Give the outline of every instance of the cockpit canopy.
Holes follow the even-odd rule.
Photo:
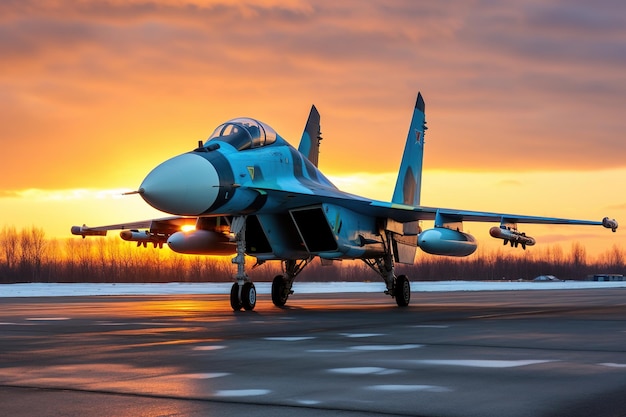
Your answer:
[[[254,148],[265,146],[274,143],[276,140],[277,134],[271,127],[259,121],[249,118],[237,118],[228,121],[215,129],[205,144],[205,148],[209,141],[216,140],[228,143],[234,147],[239,151]]]

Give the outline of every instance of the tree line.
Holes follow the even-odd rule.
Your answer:
[[[220,282],[231,281],[235,268],[228,257],[216,257],[181,255],[166,249],[148,248],[137,248],[134,244],[115,237],[47,239],[42,228],[32,227],[18,230],[14,227],[5,226],[0,232],[0,283],[43,282],[200,282],[207,281]],[[567,251],[558,245],[523,252],[504,247],[494,251],[479,251],[470,257],[456,258],[434,256],[419,252],[414,265],[397,265],[397,274],[404,274],[414,281],[453,280],[507,280],[530,279],[538,275],[549,274],[565,279],[585,279],[588,275],[600,273],[626,274],[626,254],[617,244],[595,259],[588,258],[585,247],[576,241]],[[381,279],[361,261],[334,262],[332,266],[323,266],[315,260],[297,279],[301,281],[373,281]],[[274,276],[281,273],[280,262],[270,262],[257,266],[254,259],[250,258],[246,268],[255,281],[271,281]]]

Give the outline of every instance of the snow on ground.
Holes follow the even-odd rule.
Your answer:
[[[117,284],[99,283],[27,283],[25,284],[0,284],[0,297],[35,297],[133,295],[206,294],[229,294],[232,283],[170,283],[160,284],[148,283],[144,284],[124,283]],[[554,282],[464,281],[440,281],[436,282],[412,282],[412,292],[480,291],[546,290],[555,289],[622,288],[626,288],[626,281],[620,282],[596,282],[576,281]],[[316,283],[304,282],[300,283],[296,282],[293,289],[301,294],[344,293],[376,293],[385,291],[384,282],[328,282]],[[257,293],[262,294],[271,294],[271,282],[255,282]]]

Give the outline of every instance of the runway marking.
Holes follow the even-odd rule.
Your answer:
[[[419,328],[432,328],[443,329],[448,328],[451,326],[447,325],[416,325],[410,327]]]
[[[612,363],[600,363],[599,365],[605,366],[608,367],[622,368],[626,368],[626,364]]]
[[[231,375],[230,373],[194,373],[190,374],[184,374],[180,376],[196,379],[211,379]]]
[[[431,365],[439,365],[471,367],[486,368],[508,368],[525,366],[553,362],[557,360],[482,360],[460,359],[462,360],[413,360],[409,362],[420,364]]]
[[[105,321],[101,320],[95,322],[96,325],[107,326],[134,326],[149,327],[147,328],[153,327],[158,328],[166,326],[172,326],[172,323],[160,322],[121,322]]]
[[[369,345],[353,346],[349,348],[345,349],[315,349],[307,350],[308,353],[346,353],[355,351],[382,351],[405,350],[419,348],[423,347],[423,345],[417,344],[407,344],[403,345]]]
[[[9,322],[0,322],[0,325],[17,325],[17,323]]]
[[[295,402],[302,405],[317,405],[321,403],[321,401],[313,400],[296,400]]]
[[[364,338],[371,337],[384,336],[384,334],[376,333],[340,333],[340,335],[351,338]]]
[[[402,350],[413,349],[422,347],[424,345],[416,344],[406,344],[402,345],[368,345],[356,346],[350,347],[351,350],[366,351],[383,351]]]
[[[376,367],[354,367],[350,368],[340,368],[330,369],[327,371],[334,373],[342,374],[359,375],[388,375],[403,372],[400,370],[391,369]]]
[[[196,346],[192,348],[192,350],[203,351],[212,351],[224,349],[226,348],[226,346],[220,345],[209,345],[205,346]]]
[[[301,341],[315,339],[315,337],[301,336],[303,337],[268,337],[264,338],[265,340],[272,341],[285,341],[289,342],[294,341]]]
[[[70,320],[70,318],[68,317],[35,317],[33,318],[26,318],[27,321],[61,321]]]
[[[407,392],[415,392],[419,391],[428,392],[438,393],[451,392],[452,390],[448,388],[440,386],[426,385],[376,385],[370,386],[365,388],[371,390],[384,391]]]
[[[220,390],[215,392],[215,396],[226,397],[239,397],[252,396],[256,396],[267,395],[272,391],[265,389],[243,389],[241,390]]]
[[[312,353],[346,353],[351,351],[347,349],[310,349],[312,350],[308,350],[305,352]]]

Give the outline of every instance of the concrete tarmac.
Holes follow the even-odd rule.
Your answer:
[[[491,292],[412,293],[411,307],[400,309],[384,294],[292,295],[285,309],[277,309],[264,295],[253,312],[233,312],[225,295],[210,295],[7,298],[0,299],[0,415],[5,416],[356,416],[591,416],[626,416],[626,289],[595,289]]]

